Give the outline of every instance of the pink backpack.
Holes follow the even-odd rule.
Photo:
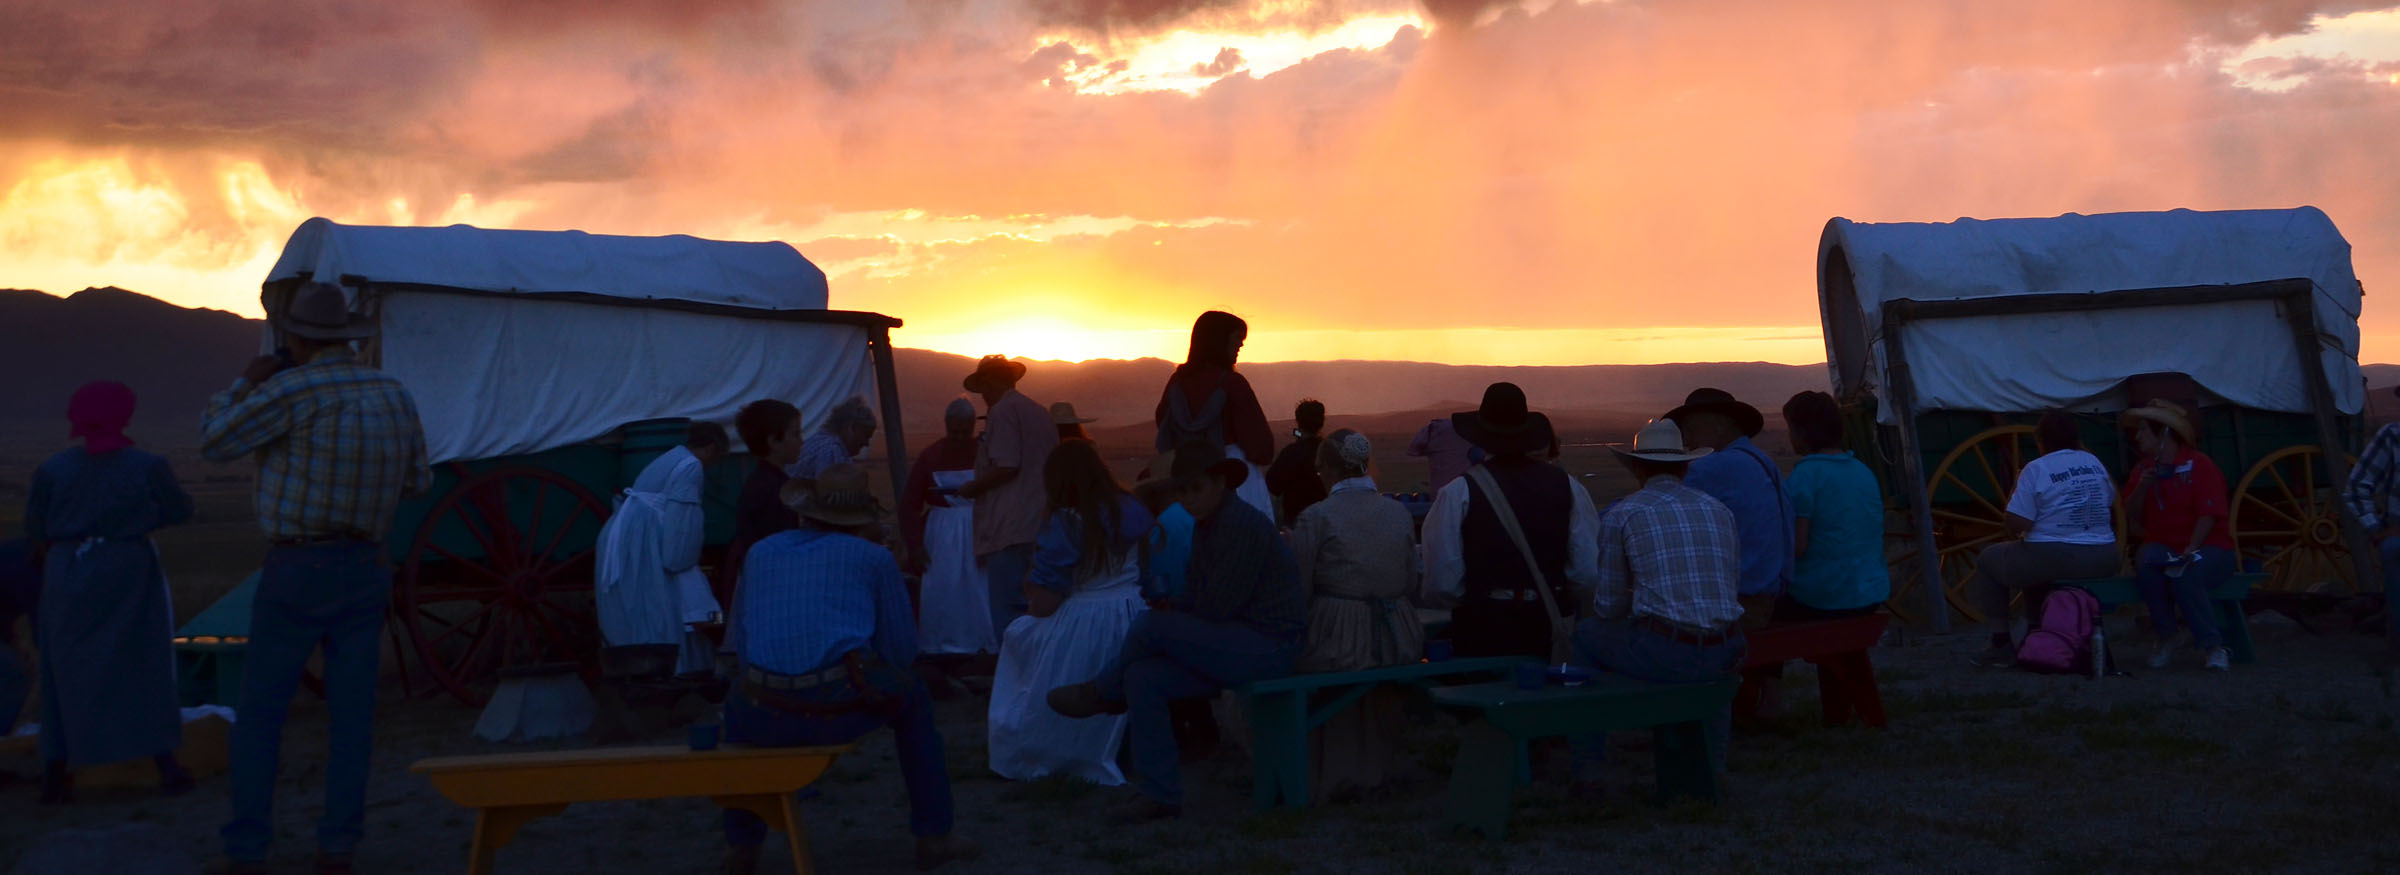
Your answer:
[[[2082,589],[2071,587],[2058,587],[2044,598],[2038,627],[2029,632],[2017,652],[2017,666],[2030,671],[2050,673],[2079,673],[2089,669],[2091,635],[2100,615],[2100,606],[2096,598]]]

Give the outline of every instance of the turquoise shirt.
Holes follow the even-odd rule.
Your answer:
[[[1797,518],[1809,521],[1806,551],[1797,561],[1789,594],[1800,603],[1821,610],[1848,610],[1887,601],[1891,589],[1883,547],[1884,508],[1875,474],[1849,452],[1834,454],[1812,454],[1799,460],[1785,484]]]

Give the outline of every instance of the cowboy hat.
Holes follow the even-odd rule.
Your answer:
[[[377,321],[372,317],[355,314],[350,311],[347,297],[340,287],[323,282],[309,282],[298,286],[274,326],[289,334],[318,341],[343,341],[374,337],[378,332]]]
[[[1697,414],[1716,414],[1728,417],[1746,437],[1755,437],[1763,430],[1764,418],[1761,412],[1751,405],[1739,401],[1730,393],[1719,389],[1703,387],[1688,394],[1683,405],[1671,410],[1661,418],[1681,423],[1689,416]]]
[[[1693,448],[1686,446],[1680,426],[1673,420],[1664,418],[1651,421],[1635,434],[1631,449],[1615,446],[1610,448],[1621,457],[1660,463],[1688,462],[1709,455],[1712,450],[1705,447]]]
[[[1186,481],[1213,473],[1223,478],[1228,489],[1238,489],[1250,475],[1249,465],[1243,461],[1226,456],[1222,448],[1208,442],[1195,440],[1184,443],[1175,450],[1155,456],[1143,469],[1139,486],[1146,486],[1165,481]]]
[[[793,481],[782,491],[781,498],[799,516],[836,526],[853,527],[873,524],[881,518],[884,509],[869,490],[869,479],[864,467],[847,463],[827,468],[809,486],[803,481]]]
[[[988,355],[980,359],[974,371],[962,381],[963,387],[969,392],[982,393],[992,388],[1014,387],[1028,371],[1026,365],[1012,361],[1002,355]]]
[[[1545,452],[1557,442],[1549,419],[1542,413],[1529,411],[1526,398],[1521,388],[1512,383],[1500,382],[1488,386],[1478,410],[1454,414],[1451,418],[1453,429],[1469,442],[1494,455],[1502,455]]]
[[[1049,411],[1055,425],[1062,425],[1083,424],[1097,422],[1096,418],[1080,418],[1071,402],[1060,401],[1054,403],[1050,406]]]
[[[2127,410],[2120,416],[2120,423],[2123,427],[2132,428],[2142,421],[2153,422],[2171,429],[2189,446],[2197,443],[2196,432],[2184,408],[2167,399],[2154,399],[2144,406]]]

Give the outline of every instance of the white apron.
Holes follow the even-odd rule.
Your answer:
[[[708,621],[722,612],[697,564],[705,532],[705,518],[700,499],[705,469],[687,448],[676,447],[655,460],[617,500],[617,510],[602,528],[595,549],[595,601],[603,639],[609,646],[676,645],[681,648],[678,673],[710,671],[714,668],[713,649],[685,624]]]
[[[1257,509],[1271,521],[1277,518],[1274,508],[1273,499],[1266,482],[1265,470],[1259,465],[1248,460],[1240,448],[1230,444],[1224,449],[1227,458],[1244,461],[1250,472],[1236,492],[1238,498]]]
[[[1116,763],[1128,720],[1126,714],[1070,720],[1050,709],[1045,697],[1052,688],[1090,680],[1115,658],[1135,617],[1147,608],[1140,595],[1140,569],[1138,552],[1112,573],[1087,581],[1067,598],[1056,613],[1046,618],[1019,616],[1006,631],[991,695],[988,746],[991,769],[1001,776],[1022,781],[1063,774],[1106,786],[1122,785],[1126,779]]]
[[[928,654],[974,654],[996,652],[989,606],[989,588],[974,555],[973,508],[970,500],[949,496],[950,507],[928,507],[924,537],[927,565],[920,583],[919,631],[921,652]],[[973,470],[934,471],[933,480],[938,487],[955,488],[974,479]]]

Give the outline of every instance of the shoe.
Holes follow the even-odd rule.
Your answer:
[[[2230,657],[2228,648],[2220,647],[2212,648],[2208,653],[2205,664],[2206,670],[2223,672],[2230,669]]]
[[[921,871],[931,870],[951,862],[969,862],[980,857],[982,850],[979,845],[965,838],[953,835],[918,837],[916,844],[916,868]]]
[[[2003,645],[1993,644],[1969,658],[1971,663],[1978,666],[1992,668],[2009,668],[2014,667],[2016,660],[2014,649]]]
[[[1111,811],[1109,818],[1111,823],[1117,825],[1132,825],[1181,817],[1181,806],[1157,801],[1147,796],[1137,796]]]
[[[1052,689],[1046,696],[1047,703],[1054,712],[1070,718],[1083,718],[1095,716],[1124,714],[1127,710],[1125,703],[1109,701],[1102,697],[1094,683],[1084,682]]]
[[[2173,659],[2175,648],[2173,642],[2162,642],[2157,647],[2147,663],[2149,668],[2155,670],[2162,670],[2168,668]]]
[[[757,845],[745,847],[729,847],[724,859],[722,870],[727,875],[755,875],[758,869],[760,849]]]

